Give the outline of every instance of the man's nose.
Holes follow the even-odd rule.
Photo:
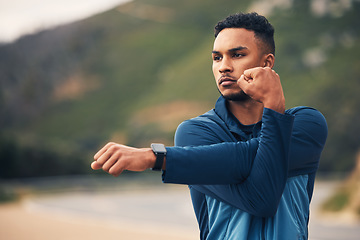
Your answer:
[[[229,59],[225,58],[223,58],[223,61],[222,59],[221,64],[219,70],[220,73],[228,72],[232,72],[233,71],[233,67],[231,61]]]

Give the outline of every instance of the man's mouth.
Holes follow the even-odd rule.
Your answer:
[[[231,84],[237,83],[237,79],[236,79],[232,77],[226,76],[222,76],[219,80],[219,85],[226,86],[233,85]]]

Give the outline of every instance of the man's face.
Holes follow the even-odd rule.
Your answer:
[[[263,62],[262,60],[264,55],[260,51],[257,44],[260,43],[255,38],[254,32],[241,28],[228,28],[222,30],[215,39],[212,54],[213,63],[212,67],[217,86],[220,92],[226,99],[236,101],[242,101],[250,98],[238,87],[237,81],[246,69],[257,67],[263,67]]]

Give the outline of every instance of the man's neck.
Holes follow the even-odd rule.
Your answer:
[[[254,124],[258,122],[262,119],[263,108],[264,108],[262,103],[249,99],[251,100],[238,102],[234,101],[228,101],[228,108],[232,113],[241,123],[245,125],[249,125]]]

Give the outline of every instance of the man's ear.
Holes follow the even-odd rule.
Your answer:
[[[275,63],[275,57],[274,55],[270,53],[271,54],[268,54],[264,55],[263,67],[266,67],[273,68],[273,67]]]

